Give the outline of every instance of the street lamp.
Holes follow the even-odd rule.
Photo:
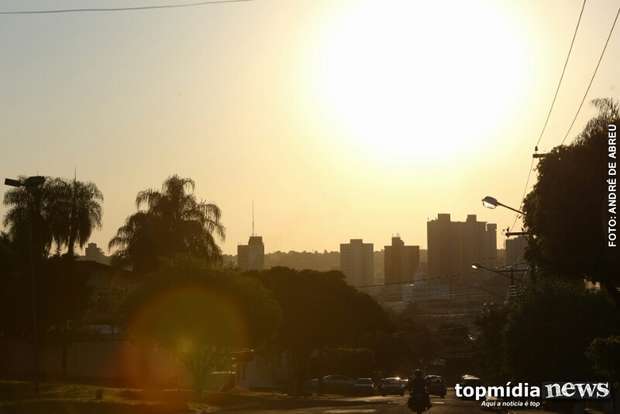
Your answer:
[[[20,187],[22,186],[22,182],[19,180],[12,179],[8,178],[6,178],[4,182],[5,184],[5,185],[13,187]]]
[[[496,208],[497,206],[501,206],[516,212],[524,216],[524,212],[513,208],[504,204],[500,202],[495,198],[491,196],[487,196],[482,199],[482,203],[484,207],[492,209]],[[505,233],[505,237],[520,236],[525,236],[530,235],[530,233],[521,231],[522,232],[512,232],[508,228]]]
[[[45,176],[31,176],[24,179],[17,179],[5,178],[5,185],[13,187],[24,187],[29,189],[40,186],[45,182]]]
[[[33,230],[35,215],[34,206],[31,205],[29,229],[29,256],[31,279],[31,297],[33,336],[33,357],[34,383],[35,393],[39,394],[39,370],[40,372],[38,333],[37,291],[37,287],[35,273],[33,246]],[[11,187],[24,187],[29,195],[34,199],[33,191],[45,183],[45,177],[41,176],[31,176],[24,179],[17,179],[5,178],[4,184]]]
[[[471,264],[472,269],[477,270],[484,270],[501,275],[502,276],[509,278],[511,288],[514,287],[514,273],[515,269],[512,266],[508,269],[495,269],[482,265],[478,263]]]
[[[507,269],[493,269],[478,263],[473,263],[472,265],[471,263],[471,268],[475,270],[484,270],[495,273],[505,276],[505,274],[509,273],[513,274],[514,270],[513,268]]]
[[[484,207],[488,208],[493,209],[499,206],[503,207],[518,213],[522,215],[525,213],[522,211],[506,205],[500,202],[495,198],[491,196],[487,196],[482,199],[482,203]]]

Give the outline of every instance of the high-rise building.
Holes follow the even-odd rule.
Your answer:
[[[364,243],[362,239],[351,239],[349,243],[340,244],[340,269],[345,276],[348,283],[355,286],[374,284],[374,264],[373,243]]]
[[[253,270],[263,270],[264,266],[264,245],[261,236],[253,236],[250,237],[247,245],[238,245],[237,254],[237,264],[240,270],[244,271]]]
[[[406,246],[402,239],[397,236],[392,238],[391,246],[385,246],[384,255],[384,280],[386,285],[391,284],[395,284],[412,281],[416,272],[417,272],[420,260],[420,251],[419,246]]]
[[[465,275],[472,271],[471,266],[474,262],[490,266],[497,265],[496,224],[477,221],[476,215],[468,215],[465,222],[452,222],[449,214],[438,214],[437,220],[427,221],[428,267],[428,276],[448,276]]]
[[[525,261],[524,258],[525,251],[527,244],[527,238],[523,236],[519,236],[511,239],[506,239],[505,246],[506,251],[505,264],[510,266],[523,263]]]

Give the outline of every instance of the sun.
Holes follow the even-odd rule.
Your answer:
[[[516,19],[508,10],[503,10],[502,2],[428,2],[370,0],[346,3],[322,32],[316,87],[318,99],[346,137],[347,145],[362,149],[367,156],[389,162],[420,162],[452,159],[470,153],[476,153],[496,139],[515,109],[524,88],[529,68],[525,45],[526,41]]]

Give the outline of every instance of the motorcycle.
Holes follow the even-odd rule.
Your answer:
[[[408,408],[412,411],[418,414],[421,414],[428,409],[430,409],[431,406],[429,398],[427,394],[419,393],[415,394],[411,394],[407,402]]]

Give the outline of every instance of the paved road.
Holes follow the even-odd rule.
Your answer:
[[[406,406],[407,397],[394,396],[396,397],[368,397],[359,399],[363,405],[355,406],[322,407],[285,410],[252,410],[226,411],[230,414],[243,413],[270,414],[303,414],[307,413],[312,414],[411,414],[411,412]],[[461,401],[455,398],[452,391],[444,399],[432,397],[433,408],[426,413],[433,414],[440,414],[475,413],[479,414],[483,413],[480,408],[478,403]],[[377,402],[377,404],[363,404],[369,401]]]

